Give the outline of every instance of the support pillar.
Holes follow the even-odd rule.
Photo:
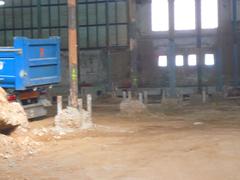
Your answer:
[[[170,90],[169,92],[170,98],[176,98],[176,73],[175,56],[175,38],[174,21],[174,0],[169,0],[169,42],[168,53],[169,71],[169,86]]]
[[[202,29],[201,18],[201,0],[196,0],[195,9],[196,7],[196,27],[197,35],[196,39],[197,49],[197,69],[198,85],[198,93],[201,94],[202,92],[202,68],[203,64],[202,43],[202,32],[201,27]]]
[[[139,93],[139,100],[142,104],[143,102],[143,94],[141,93]]]
[[[83,100],[84,99],[80,98],[78,100],[78,109],[81,110],[83,109]]]
[[[146,91],[144,91],[144,104],[148,104],[148,92]]]
[[[123,100],[126,100],[127,99],[127,95],[126,91],[124,91],[122,92],[123,96]]]
[[[232,26],[233,32],[233,84],[236,88],[238,86],[239,78],[239,70],[238,53],[238,40],[237,33],[238,29],[237,22],[237,9],[238,7],[237,0],[232,0],[232,19],[233,25],[232,23],[233,28]]]
[[[77,108],[78,106],[78,62],[78,54],[77,35],[77,31],[76,12],[76,0],[68,0],[68,43],[69,55],[70,81],[70,106]]]
[[[41,0],[37,1],[37,14],[38,22],[37,20],[38,24],[37,26],[38,30],[38,38],[42,38],[42,16],[41,12],[42,14],[41,7],[41,1],[39,1]]]
[[[61,113],[63,108],[62,103],[62,96],[57,96],[57,114],[60,114]]]
[[[132,100],[132,92],[130,91],[128,91],[128,100]]]
[[[217,82],[216,89],[218,92],[222,92],[223,90],[224,83],[223,82],[223,77],[222,62],[222,52],[220,48],[219,46],[215,54],[216,60],[216,66]]]
[[[136,17],[136,0],[129,0],[128,6],[129,10],[129,35],[130,43],[129,41],[130,51],[131,69],[131,80],[132,90],[136,90],[138,86],[138,81],[139,81],[138,77],[137,66],[138,48],[137,36]]]
[[[93,95],[89,94],[87,96],[87,110],[89,113],[91,117],[92,115],[92,96]]]

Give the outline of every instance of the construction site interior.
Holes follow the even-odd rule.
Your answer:
[[[240,0],[0,0],[0,180],[144,180],[240,180]]]

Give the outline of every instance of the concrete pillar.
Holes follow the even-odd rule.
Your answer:
[[[196,28],[197,34],[196,38],[197,54],[197,66],[198,82],[198,93],[202,94],[202,68],[203,64],[202,43],[202,32],[201,15],[201,2],[200,0],[196,0],[195,9],[196,7]]]
[[[71,92],[73,92],[70,94],[71,102],[70,106],[77,108],[78,106],[78,77],[78,71],[80,68],[78,62],[78,51],[77,30],[78,30],[77,23],[77,11],[76,13],[77,1],[75,0],[67,0],[68,10],[68,36],[69,62],[69,71]]]
[[[170,97],[172,98],[176,98],[176,73],[175,56],[175,38],[174,21],[174,0],[169,0],[169,42],[168,53],[169,71],[169,79]]]
[[[143,102],[143,94],[141,93],[139,93],[139,100],[142,104]]]
[[[128,91],[128,99],[131,100],[132,100],[132,92],[130,91]]]
[[[207,102],[207,96],[206,89],[203,89],[202,94],[202,102],[205,103]]]
[[[164,90],[163,88],[162,95],[162,103],[165,99],[166,100],[167,93],[165,88]]]
[[[80,98],[78,100],[78,109],[81,110],[83,109],[83,100],[84,99]]]
[[[238,41],[238,34],[237,36],[238,30],[238,24],[237,20],[238,10],[238,2],[237,0],[233,0],[232,3],[232,19],[233,25],[232,29],[233,33],[233,61],[232,59],[233,65],[233,84],[236,88],[238,86],[239,80],[239,71],[238,48],[239,50],[238,46],[239,42]]]
[[[57,114],[60,114],[61,113],[63,108],[62,105],[62,96],[57,96]]]
[[[92,96],[93,95],[89,94],[87,96],[87,110],[89,113],[91,117],[92,115]]]
[[[122,92],[123,96],[123,100],[126,100],[127,99],[127,95],[126,91],[124,91]]]
[[[136,0],[128,0],[128,4],[129,10],[128,14],[129,16],[129,29],[128,27],[129,33],[130,49],[131,67],[131,74],[132,90],[136,90],[138,86],[138,77],[137,66],[138,48],[137,30],[137,26],[136,22],[137,18],[136,15],[137,13]]]
[[[223,75],[222,60],[222,56],[221,47],[218,47],[216,53],[215,52],[216,61],[217,81],[216,89],[218,92],[222,92],[223,90],[224,83],[223,80]]]
[[[144,103],[147,104],[148,102],[148,92],[146,91],[144,91]]]

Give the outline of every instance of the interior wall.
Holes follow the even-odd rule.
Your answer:
[[[144,1],[144,3],[138,4],[138,19],[139,45],[139,60],[140,78],[141,86],[146,87],[167,87],[169,83],[168,80],[168,73],[169,69],[165,67],[163,68],[157,66],[158,62],[158,55],[167,55],[169,43],[168,38],[168,33],[160,32],[152,32],[151,27],[151,1]],[[231,47],[231,1],[219,0],[219,28],[223,30],[202,30],[202,53],[215,53],[219,47],[219,37],[221,37],[223,42],[221,47],[223,64],[224,69],[223,70],[225,82],[231,81],[231,66],[229,65],[231,60],[231,55],[230,51]],[[181,54],[185,56],[192,53],[196,53],[197,42],[196,41],[196,31],[183,31],[175,33],[176,53]],[[198,81],[197,78],[197,67],[192,67],[188,66],[185,57],[185,65],[182,67],[176,67],[177,86],[186,87],[197,86]],[[216,86],[217,81],[216,66],[218,59],[216,59],[215,66],[209,66],[203,65],[202,68],[203,74],[202,78],[203,82],[203,86]],[[220,31],[222,35],[218,35]]]
[[[106,1],[98,1],[97,4],[90,0],[79,0],[78,11],[79,39],[81,52],[79,56],[80,58],[80,74],[81,80],[80,84],[84,82],[95,85],[100,84],[108,85],[111,80],[113,87],[129,86],[130,82],[130,62],[128,46],[128,28],[126,25],[128,16],[126,0],[122,0],[111,2],[106,7]],[[39,17],[41,20],[42,37],[49,37],[49,35],[59,35],[62,39],[62,55],[63,87],[68,86],[67,50],[67,20],[67,11],[66,0],[41,0],[40,6],[41,14],[41,19],[38,12],[38,0],[24,0],[22,8],[19,0],[8,0],[5,10],[0,7],[0,45],[12,45],[13,36],[23,36],[39,38]],[[168,37],[167,33],[157,33],[151,31],[151,1],[142,1],[137,6],[137,15],[138,53],[138,67],[140,87],[168,87],[169,83],[168,72],[168,68],[160,68],[157,66],[158,56],[168,52]],[[211,52],[215,53],[217,48],[221,49],[222,68],[222,75],[226,85],[232,81],[232,42],[231,1],[227,0],[219,0],[219,31],[213,30],[203,32],[202,43],[204,52]],[[176,33],[176,53],[186,55],[196,52],[196,33],[192,31]],[[196,67],[190,67],[186,65],[186,57],[184,67],[176,67],[177,86],[197,86],[197,72]],[[203,66],[203,84],[207,86],[215,86],[217,81],[216,71],[216,66]],[[107,43],[106,39],[109,39],[109,57],[106,47]],[[13,4],[18,7],[11,8]],[[86,9],[86,1],[89,5]],[[115,43],[117,38],[119,43]],[[108,23],[109,30],[106,28]],[[88,49],[86,44],[90,45]],[[98,14],[96,17],[96,9]],[[88,28],[88,33],[85,32]]]

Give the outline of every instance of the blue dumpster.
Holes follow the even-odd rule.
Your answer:
[[[48,39],[30,39],[23,37],[14,37],[14,47],[0,47],[0,87],[8,89],[13,89],[17,91],[22,90],[27,90],[27,89],[45,85],[49,85],[59,83],[61,79],[60,68],[60,37],[52,37]]]

